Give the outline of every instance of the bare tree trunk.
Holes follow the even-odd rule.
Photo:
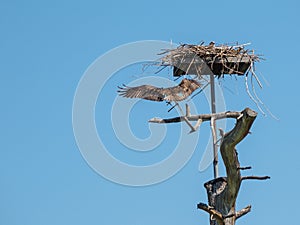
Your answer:
[[[226,168],[226,177],[221,177],[210,181],[204,184],[207,191],[208,199],[208,205],[201,203],[198,204],[198,208],[210,213],[210,225],[234,225],[237,218],[243,216],[251,210],[251,205],[237,212],[235,208],[236,204],[236,200],[243,178],[240,171],[242,169],[249,169],[250,167],[241,168],[238,159],[238,155],[234,147],[246,137],[257,115],[256,111],[247,108],[242,111],[242,115],[237,118],[237,122],[235,126],[231,131],[224,135],[220,149],[222,158]],[[267,179],[270,177],[246,177],[246,179]]]
[[[236,125],[231,131],[223,135],[220,150],[226,169],[226,177],[220,177],[212,180],[204,184],[207,191],[208,199],[208,204],[200,203],[197,205],[199,209],[203,210],[210,214],[210,225],[235,225],[235,220],[248,213],[251,209],[250,205],[236,212],[236,201],[240,187],[242,181],[248,179],[264,180],[271,178],[267,176],[259,177],[261,176],[251,176],[241,177],[241,170],[250,169],[252,167],[240,167],[240,164],[238,160],[238,155],[236,151],[235,146],[247,136],[254,121],[256,119],[257,113],[249,108],[244,109],[242,112],[227,112],[210,114],[194,115],[190,115],[188,105],[186,116],[182,116],[173,118],[165,119],[154,118],[148,121],[154,123],[176,123],[186,121],[197,121],[196,126],[191,128],[191,132],[195,132],[202,122],[228,118],[236,118]]]

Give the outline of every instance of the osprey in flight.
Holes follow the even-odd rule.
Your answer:
[[[118,91],[120,96],[126,97],[129,98],[139,98],[154,101],[166,101],[168,102],[175,101],[175,102],[184,100],[190,96],[193,92],[201,86],[201,84],[197,81],[192,79],[188,79],[184,78],[179,85],[173,87],[165,88],[159,88],[154,86],[148,85],[143,85],[135,87],[129,87],[125,85],[122,87],[118,87],[119,89]]]

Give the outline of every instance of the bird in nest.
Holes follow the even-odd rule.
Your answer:
[[[201,85],[198,81],[191,79],[184,78],[180,83],[179,85],[171,87],[165,88],[161,88],[150,85],[144,85],[133,87],[129,87],[125,85],[122,86],[124,87],[118,87],[119,89],[118,91],[119,95],[124,97],[131,98],[139,98],[154,101],[165,101],[168,103],[181,101],[186,99],[196,90],[201,87]]]

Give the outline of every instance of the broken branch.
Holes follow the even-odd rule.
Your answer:
[[[236,112],[228,111],[226,112],[217,113],[211,114],[202,114],[198,115],[182,116],[171,118],[165,119],[157,118],[153,118],[148,121],[148,122],[153,123],[176,123],[180,122],[185,121],[185,118],[190,121],[197,121],[201,118],[202,122],[206,121],[210,121],[213,116],[215,120],[216,120],[228,118],[238,118],[241,114],[241,112]]]
[[[249,212],[251,211],[251,205],[248,206],[242,209],[237,212],[236,213],[235,215],[236,219],[237,219],[245,215]]]
[[[256,180],[263,180],[270,179],[270,176],[245,176],[240,179],[242,180],[251,180],[249,179]]]
[[[224,216],[224,218],[228,218],[235,217],[235,219],[237,219],[241,217],[251,211],[251,205],[248,205],[248,206],[242,209],[235,213]]]
[[[253,168],[251,166],[247,166],[245,167],[239,167],[236,169],[243,170],[248,170]]]
[[[213,207],[207,205],[203,203],[199,203],[197,206],[197,208],[209,213],[209,214],[217,220],[219,225],[224,225],[223,218],[222,214]]]

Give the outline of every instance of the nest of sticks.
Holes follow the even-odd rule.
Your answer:
[[[173,67],[173,76],[178,77],[184,75],[195,75],[198,79],[207,81],[207,75],[213,75],[219,78],[223,78],[225,74],[233,75],[244,76],[245,80],[245,88],[249,96],[253,101],[261,112],[265,115],[263,108],[268,111],[272,117],[276,118],[269,110],[266,105],[262,102],[256,93],[253,82],[254,78],[261,89],[262,85],[258,77],[255,72],[255,63],[264,59],[261,56],[254,53],[254,50],[245,48],[251,43],[244,44],[226,45],[228,44],[217,45],[213,42],[205,46],[203,41],[200,45],[183,44],[179,45],[176,49],[164,49],[161,53],[157,54],[162,56],[159,60],[158,66],[162,67],[156,72],[158,73],[167,67]],[[250,83],[248,78],[250,74]],[[250,84],[252,88],[249,88]]]
[[[214,74],[219,78],[224,76],[224,74],[233,74],[242,75],[246,74],[249,70],[254,73],[254,63],[260,61],[262,58],[258,55],[254,54],[254,51],[245,48],[246,44],[238,45],[240,44],[232,45],[222,45],[216,46],[214,42],[212,42],[208,45],[204,45],[204,41],[200,45],[182,44],[174,49],[168,49],[158,54],[164,56],[160,59],[162,67],[171,66],[173,67],[173,76],[179,76],[187,74],[192,75],[197,75],[199,79],[203,75],[209,75]]]

